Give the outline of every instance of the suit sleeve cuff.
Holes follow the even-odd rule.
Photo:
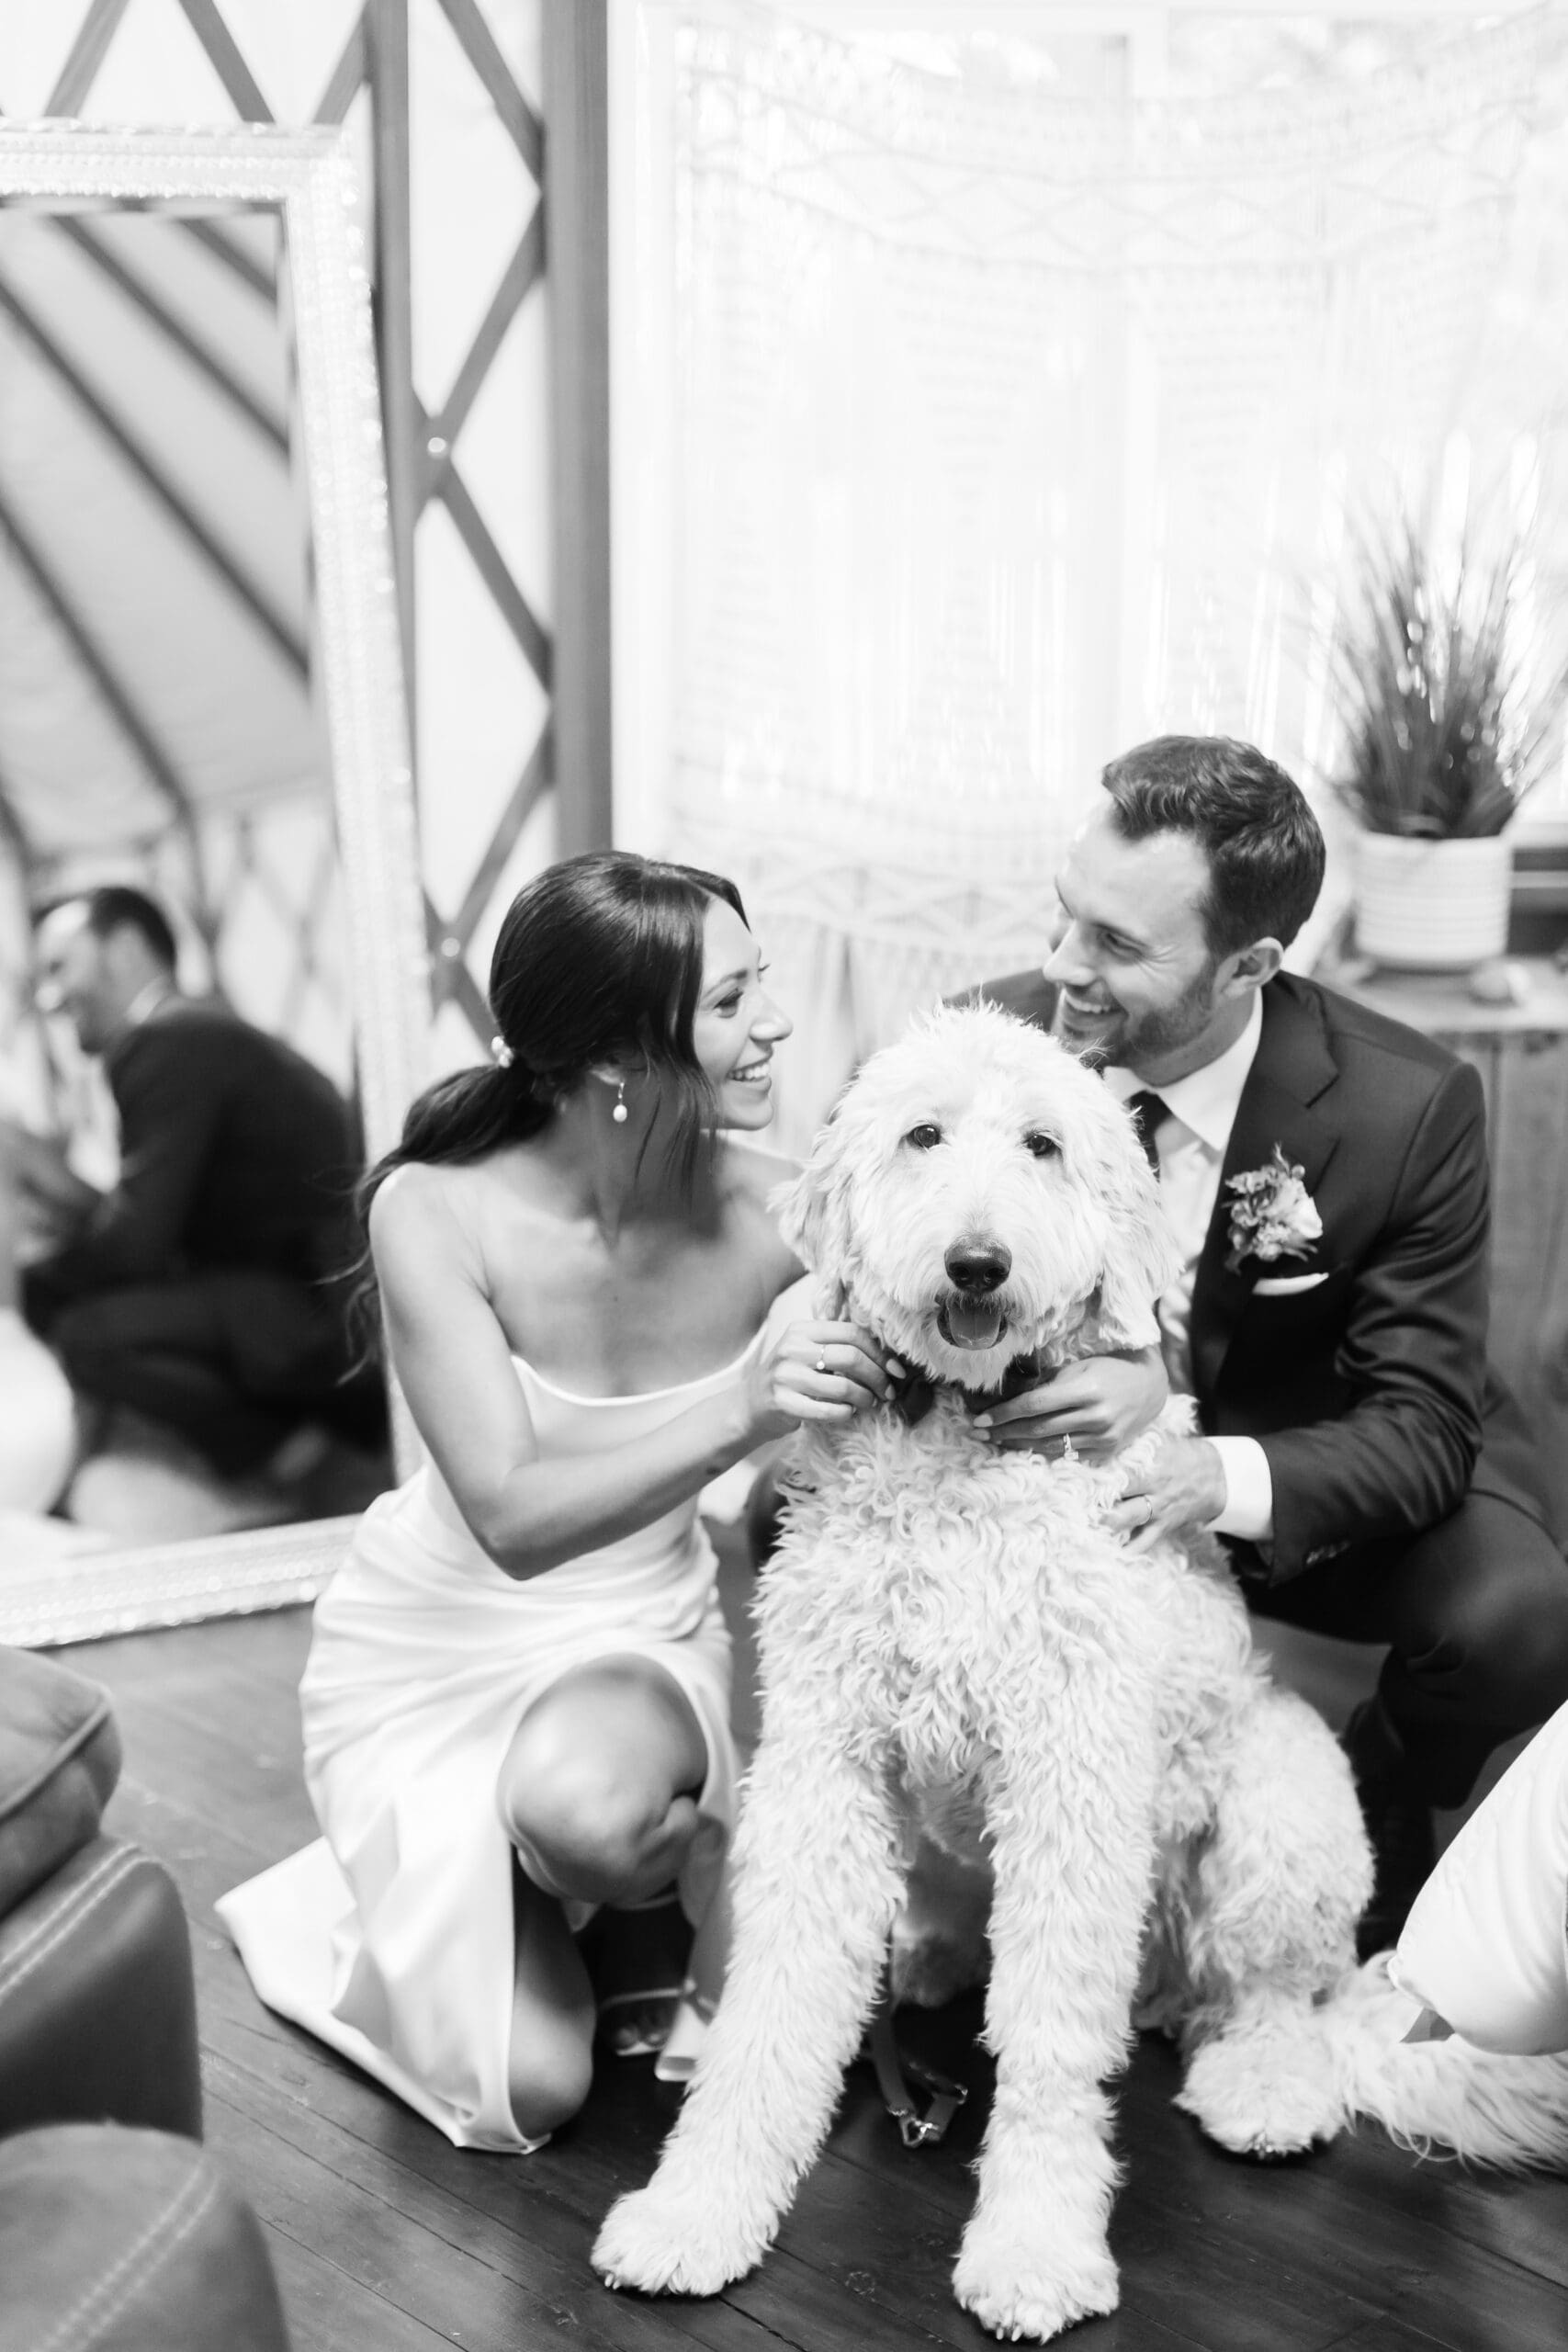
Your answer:
[[[1266,1452],[1256,1439],[1231,1434],[1209,1439],[1220,1457],[1226,1483],[1226,1500],[1218,1517],[1210,1523],[1214,1532],[1258,1544],[1269,1542],[1273,1535],[1271,1472]]]

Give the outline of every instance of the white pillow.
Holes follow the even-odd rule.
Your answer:
[[[1544,1725],[1453,1839],[1415,1902],[1389,1969],[1393,1983],[1444,2019],[1458,2035],[1483,2049],[1523,2055],[1568,2051],[1568,1708],[1565,1704]]]

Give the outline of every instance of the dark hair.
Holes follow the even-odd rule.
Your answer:
[[[1315,905],[1325,870],[1323,834],[1303,795],[1287,772],[1250,745],[1228,738],[1168,735],[1154,739],[1111,760],[1100,778],[1115,807],[1117,829],[1129,842],[1167,831],[1190,835],[1205,854],[1211,875],[1201,910],[1209,950],[1216,960],[1267,935],[1288,946]]]
[[[72,893],[38,910],[36,923],[65,906],[82,905],[86,927],[100,941],[124,928],[135,931],[157,960],[172,972],[176,967],[178,954],[175,933],[163,910],[144,893],[130,885],[105,885],[79,893]]]
[[[465,1163],[540,1132],[552,1116],[557,1097],[575,1087],[592,1066],[616,1055],[635,1057],[660,1085],[644,1151],[657,1140],[679,1182],[690,1187],[705,1147],[711,1149],[714,1094],[694,1048],[694,1021],[702,985],[705,919],[710,902],[721,899],[746,921],[740,894],[728,878],[699,869],[612,851],[584,853],[553,864],[520,891],[504,917],[491,959],[488,999],[500,1046],[511,1058],[462,1070],[432,1085],[409,1108],[400,1142],[367,1172],[355,1193],[365,1246],[356,1268],[355,1306],[365,1310],[375,1291],[367,1242],[367,1216],[376,1193],[391,1170],[408,1162]]]

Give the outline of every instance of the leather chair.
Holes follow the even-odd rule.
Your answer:
[[[165,1869],[134,1846],[101,1834],[101,1815],[119,1772],[121,1747],[105,1691],[50,1657],[0,1648],[0,2311],[1,2352],[288,2352],[287,2334],[261,2228],[202,2153],[199,2062],[190,1943],[180,1897]]]
[[[0,2352],[288,2352],[288,2337],[275,2278],[259,2223],[196,2143],[181,2135],[103,2125],[71,2124],[31,2131],[0,2143]]]
[[[201,2109],[194,1985],[188,1934],[177,1889],[163,1866],[135,1847],[101,1835],[98,1823],[119,1770],[120,1745],[106,1692],[54,1660],[33,1653],[0,1649],[0,2132],[37,2124],[108,2119],[200,2138]]]

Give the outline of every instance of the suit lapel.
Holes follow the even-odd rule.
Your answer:
[[[1263,991],[1263,1025],[1258,1049],[1240,1100],[1222,1169],[1219,1193],[1195,1278],[1190,1321],[1190,1340],[1195,1391],[1201,1398],[1213,1394],[1234,1332],[1255,1282],[1270,1268],[1254,1257],[1245,1259],[1239,1270],[1228,1268],[1231,1177],[1266,1165],[1277,1142],[1288,1162],[1301,1167],[1308,1193],[1314,1193],[1339,1140],[1337,1127],[1313,1105],[1337,1077],[1314,1001],[1287,981],[1276,980]],[[1291,1272],[1314,1271],[1311,1257],[1287,1261]]]

